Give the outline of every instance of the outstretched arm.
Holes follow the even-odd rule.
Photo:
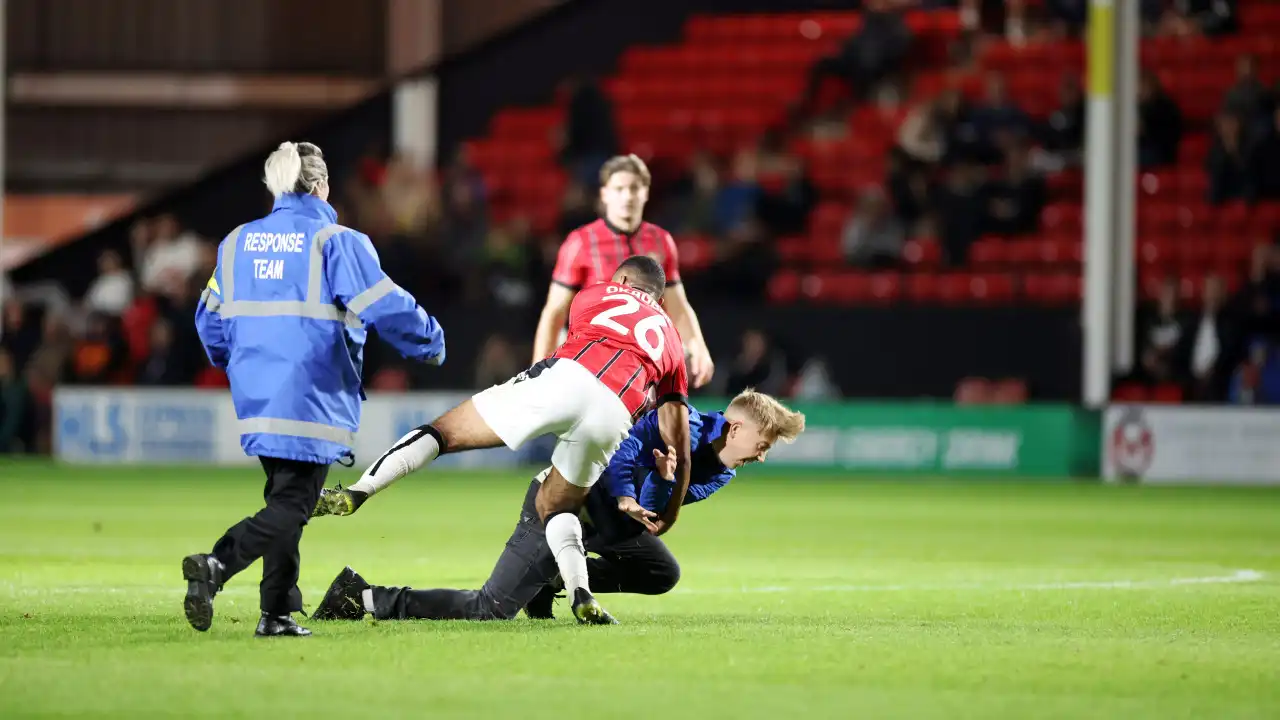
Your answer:
[[[691,461],[691,442],[689,422],[689,409],[683,400],[672,400],[661,405],[658,409],[658,423],[662,438],[668,447],[674,449],[676,461],[675,486],[666,507],[661,513],[657,535],[665,533],[675,524],[690,483]]]
[[[444,333],[439,323],[419,306],[413,296],[401,288],[381,269],[376,251],[367,236],[351,231],[336,234],[325,246],[326,274],[335,298],[367,325],[375,328],[380,338],[392,345],[402,356],[435,365],[443,364],[445,357]]]

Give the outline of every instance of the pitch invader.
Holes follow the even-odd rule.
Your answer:
[[[665,509],[651,524],[654,534],[664,533],[675,523],[690,483],[690,436],[685,359],[681,339],[659,304],[666,285],[665,274],[659,263],[646,256],[633,256],[622,262],[609,281],[585,288],[572,300],[567,341],[556,352],[505,383],[480,392],[431,423],[406,434],[350,487],[324,491],[315,514],[347,515],[357,510],[368,497],[446,453],[503,446],[516,450],[533,439],[551,433],[559,438],[551,457],[551,471],[540,487],[534,505],[545,527],[546,540],[573,601],[573,613],[581,624],[612,624],[616,622],[591,595],[579,513],[590,490],[639,416],[656,405],[659,431],[676,456],[676,484]]]
[[[711,380],[714,368],[697,316],[690,304],[681,280],[677,247],[671,235],[659,226],[643,221],[643,213],[649,194],[651,175],[644,162],[634,154],[610,158],[600,170],[600,198],[604,211],[603,218],[570,232],[559,251],[547,297],[536,330],[532,363],[550,356],[563,339],[562,332],[576,293],[585,287],[608,280],[614,268],[631,255],[646,255],[658,261],[666,274],[665,309],[681,336],[688,359],[691,384],[697,389]]]

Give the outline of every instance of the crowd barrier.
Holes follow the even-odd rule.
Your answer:
[[[1066,405],[990,407],[955,406],[948,403],[848,403],[796,404],[807,416],[808,430],[793,444],[780,444],[770,453],[770,467],[873,474],[962,475],[1057,478],[1099,474],[1099,415]],[[54,453],[61,462],[78,463],[243,465],[255,462],[243,455],[236,430],[234,408],[226,391],[89,388],[59,387],[54,398]],[[419,392],[371,395],[365,403],[355,449],[357,464],[370,462],[410,429],[428,422],[466,397],[466,393]],[[498,469],[544,463],[550,450],[545,442],[516,453],[501,449],[443,457],[440,465]],[[698,398],[693,402],[702,411],[723,408],[722,400]]]

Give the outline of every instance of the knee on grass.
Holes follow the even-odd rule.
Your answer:
[[[681,577],[681,570],[678,563],[673,558],[671,561],[662,563],[654,567],[651,575],[646,594],[659,595],[669,592],[677,585]]]

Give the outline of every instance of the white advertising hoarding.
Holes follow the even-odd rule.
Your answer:
[[[1152,484],[1280,484],[1280,410],[1252,408],[1135,405],[1112,405],[1106,411],[1103,428],[1103,473],[1106,480]]]
[[[236,428],[236,418],[229,392],[216,390],[166,389],[57,388],[54,396],[53,429],[54,456],[60,461],[72,463],[253,465],[257,460],[244,455]],[[467,397],[469,393],[432,393],[424,392],[371,396],[363,405],[361,425],[354,450],[357,468],[369,464],[411,429],[429,422]],[[546,444],[533,443],[518,454],[504,448],[445,456],[436,463],[444,467],[507,468],[546,462],[550,452]]]

